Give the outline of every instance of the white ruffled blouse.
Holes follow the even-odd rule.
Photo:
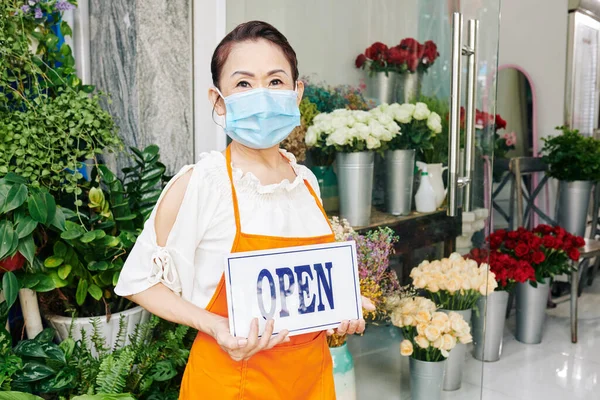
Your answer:
[[[236,231],[230,182],[228,177],[225,157],[221,152],[202,153],[197,164],[183,167],[166,186],[160,198],[159,203],[174,181],[191,169],[193,171],[175,222],[164,247],[158,246],[154,226],[157,206],[147,221],[122,269],[115,293],[121,296],[132,295],[143,291],[160,282],[185,299],[202,308],[207,306],[223,273],[225,256],[230,253]],[[244,233],[286,237],[305,237],[325,235],[331,233],[331,229],[309,191],[303,183],[305,178],[319,197],[320,195],[317,180],[310,170],[297,164],[293,154],[280,150],[288,160],[297,175],[293,183],[286,179],[279,184],[261,185],[257,177],[233,167],[233,178],[239,203],[241,228]]]

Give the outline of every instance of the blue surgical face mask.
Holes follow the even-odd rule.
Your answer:
[[[267,149],[275,146],[287,138],[294,128],[300,125],[300,113],[297,103],[297,91],[259,88],[233,94],[225,98],[217,88],[218,93],[223,97],[226,107],[226,122],[225,131],[232,139],[248,147],[255,149]]]

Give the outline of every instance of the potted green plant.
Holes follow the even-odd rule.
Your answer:
[[[42,305],[49,323],[55,328],[60,339],[66,339],[72,324],[75,328],[75,336],[78,340],[81,328],[91,333],[94,317],[102,317],[101,331],[111,345],[116,341],[120,316],[126,317],[130,334],[136,323],[149,319],[149,312],[114,293],[114,289],[124,262],[158,199],[165,181],[165,166],[159,162],[159,148],[152,144],[142,151],[132,149],[135,162],[133,166],[123,170],[123,179],[119,178],[104,165],[94,166],[92,181],[81,185],[83,205],[72,209],[66,220],[64,228],[50,232],[48,250],[42,253],[44,272],[53,276],[54,290],[41,296]]]
[[[557,224],[576,236],[584,236],[587,219],[587,215],[591,190],[594,183],[600,180],[600,141],[591,137],[585,137],[576,130],[563,126],[557,128],[562,134],[544,139],[543,154],[542,160],[549,165],[548,175],[559,180],[559,189],[557,209]]]

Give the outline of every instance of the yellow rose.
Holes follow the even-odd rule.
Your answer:
[[[424,323],[428,324],[429,323],[431,319],[431,315],[429,311],[423,310],[419,310],[421,311],[418,311],[415,317],[415,318],[418,323]]]
[[[452,279],[448,281],[446,285],[446,288],[451,294],[459,290],[461,287],[462,286],[460,282],[456,279]]]
[[[467,344],[472,342],[472,336],[470,333],[466,333],[466,334],[459,336],[458,339],[461,342],[459,343]]]
[[[406,315],[402,320],[402,325],[405,326],[414,326],[416,325],[416,321],[414,317],[411,315]]]
[[[416,336],[414,340],[419,347],[425,349],[429,347],[430,343],[425,336],[418,335],[420,336]]]
[[[416,325],[417,329],[417,333],[420,335],[425,335],[425,329],[426,329],[428,325],[426,324],[421,323]]]
[[[411,356],[413,352],[413,344],[408,340],[403,340],[400,345],[400,349],[401,355],[406,356]]]
[[[433,342],[432,343],[431,345],[435,348],[438,349],[442,349],[443,344],[443,340],[441,336]]]
[[[439,328],[432,324],[432,325],[427,326],[424,332],[427,339],[432,342],[436,341],[441,335],[441,332]]]
[[[415,278],[413,282],[413,286],[420,289],[424,288],[426,286],[426,282],[424,278],[422,276],[418,276],[420,277]]]
[[[443,357],[448,358],[449,356],[449,352],[443,349],[441,349],[441,353]]]
[[[457,341],[455,337],[449,334],[444,334],[442,337],[443,342],[442,349],[449,351],[453,349],[456,345]]]

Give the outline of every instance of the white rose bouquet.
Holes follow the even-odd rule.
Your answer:
[[[431,300],[421,297],[410,297],[399,300],[393,310],[391,316],[392,323],[402,329],[404,339],[399,346],[402,356],[409,356],[418,360],[431,362],[442,361],[448,357],[451,350],[459,343],[470,343],[472,339],[469,325],[460,314],[453,312],[448,314],[436,311],[436,305]]]
[[[399,131],[399,125],[387,114],[377,114],[367,111],[357,110],[337,109],[330,113],[321,113],[314,118],[312,126],[308,128],[305,139],[308,148],[317,148],[328,155],[337,152],[355,152],[381,149],[382,142],[386,142],[392,139]]]
[[[393,119],[400,127],[400,131],[389,140],[383,143],[383,148],[391,150],[409,150],[413,149],[419,152],[433,149],[434,140],[436,135],[442,132],[441,116],[436,113],[431,111],[425,103],[418,102],[415,104],[406,103],[402,104],[394,103],[389,105],[385,103],[370,111],[377,116],[385,115]]]
[[[454,253],[447,258],[430,262],[424,261],[412,270],[410,276],[413,280],[413,286],[417,289],[425,290],[428,296],[441,308],[448,310],[467,310],[473,308],[480,296],[493,292],[497,286],[495,274],[489,270],[489,266],[483,263],[479,265],[475,260],[465,259],[458,253]]]

